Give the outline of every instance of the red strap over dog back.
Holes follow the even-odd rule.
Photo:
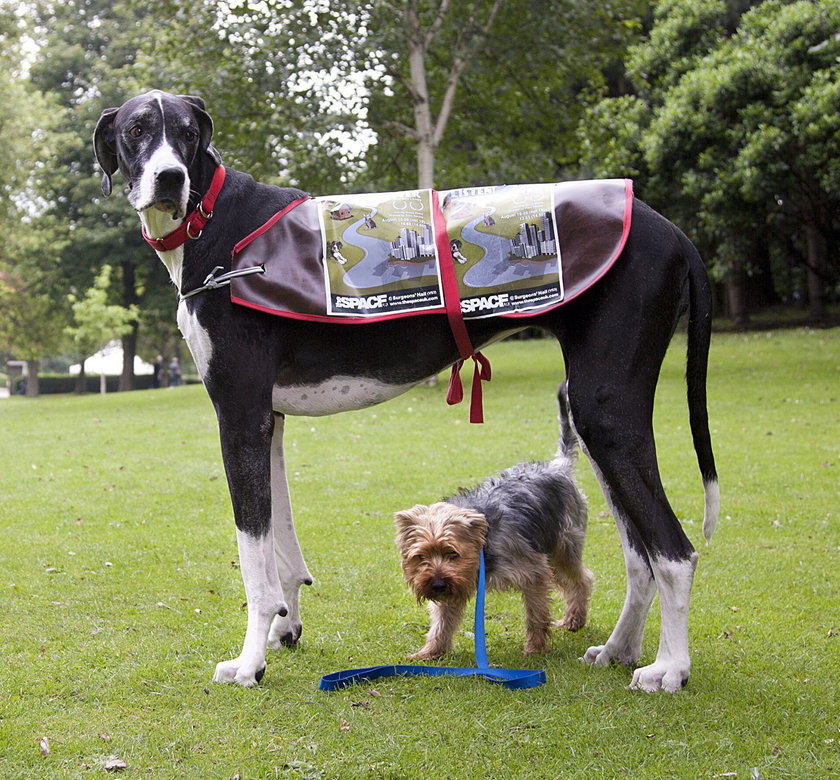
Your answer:
[[[453,405],[461,402],[463,398],[463,388],[460,376],[460,371],[466,359],[472,358],[475,364],[471,394],[470,415],[470,423],[483,423],[483,398],[481,381],[488,381],[492,378],[489,360],[482,353],[474,351],[462,314],[458,287],[445,219],[440,205],[438,192],[433,190],[431,194],[435,228],[435,241],[441,261],[440,265],[446,311],[449,322],[461,359],[452,366],[446,403]]]

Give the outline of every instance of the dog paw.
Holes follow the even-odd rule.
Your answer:
[[[224,683],[234,683],[244,687],[252,687],[259,683],[263,676],[266,668],[265,664],[258,668],[253,668],[241,663],[240,658],[225,662],[221,662],[217,664],[213,678],[213,682]]]
[[[637,662],[638,657],[627,651],[622,652],[614,650],[607,645],[602,646],[593,646],[587,649],[583,657],[578,660],[593,666],[603,667],[608,666],[613,663],[617,663],[624,666],[632,666]]]
[[[586,624],[586,617],[570,616],[562,619],[552,622],[552,628],[556,630],[567,630],[571,632],[575,632],[581,629]]]
[[[422,649],[414,653],[408,654],[405,657],[410,660],[415,660],[428,661],[435,660],[441,657],[445,653],[431,650]]]
[[[635,670],[629,689],[653,693],[661,690],[670,693],[678,692],[687,684],[689,676],[689,665],[672,662],[655,662],[655,663]]]
[[[611,664],[614,659],[605,646],[591,646],[579,660],[593,666],[607,666]]]
[[[276,616],[271,627],[268,638],[268,647],[275,649],[279,649],[282,647],[296,647],[302,634],[302,623],[299,621],[289,621],[287,617]]]

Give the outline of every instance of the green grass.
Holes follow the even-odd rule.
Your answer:
[[[419,388],[394,401],[363,412],[287,422],[287,454],[299,535],[316,584],[303,592],[304,633],[298,650],[271,652],[262,686],[249,690],[210,683],[215,663],[238,654],[246,622],[234,532],[212,409],[201,387],[82,397],[0,400],[0,610],[0,776],[7,778],[97,777],[111,755],[126,761],[123,777],[252,778],[659,778],[751,777],[825,777],[840,774],[840,585],[840,329],[717,335],[713,342],[709,387],[713,435],[721,481],[723,516],[711,548],[701,544],[702,490],[690,441],[684,398],[683,339],[678,338],[665,363],[656,408],[658,452],[669,497],[701,554],[689,623],[694,673],[686,690],[674,696],[628,692],[628,669],[589,669],[576,661],[589,645],[605,641],[623,603],[624,571],[617,535],[588,465],[581,463],[581,481],[590,500],[590,531],[585,556],[598,581],[589,623],[580,633],[556,635],[547,657],[522,659],[522,609],[515,593],[488,596],[488,649],[493,665],[546,668],[548,684],[514,693],[481,680],[401,679],[323,693],[316,688],[322,674],[377,663],[396,663],[421,644],[427,616],[403,587],[393,540],[392,512],[422,500],[431,500],[521,459],[550,456],[555,442],[554,388],[561,375],[559,349],[549,341],[503,343],[490,350],[495,377],[485,391],[486,425],[469,426],[466,406],[446,407],[443,386]],[[470,666],[473,652],[466,622],[446,663]],[[643,664],[655,656],[659,622],[657,602],[647,626]],[[47,756],[38,748],[42,736],[50,741]]]

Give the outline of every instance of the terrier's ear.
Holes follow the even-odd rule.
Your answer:
[[[466,523],[470,537],[479,547],[483,547],[486,541],[486,537],[489,529],[489,525],[484,514],[476,511],[469,510],[465,510],[462,516]]]
[[[403,542],[410,536],[411,530],[417,526],[424,514],[428,512],[428,506],[419,504],[409,509],[396,512],[394,518],[397,531],[396,543],[400,546],[404,546]]]
[[[394,516],[395,523],[398,529],[401,529],[408,525],[415,525],[424,513],[428,512],[429,507],[425,505],[418,504],[409,509],[396,512]]]

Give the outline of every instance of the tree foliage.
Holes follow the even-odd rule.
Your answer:
[[[731,279],[754,275],[776,263],[776,291],[793,294],[780,258],[806,269],[809,282],[807,293],[814,317],[823,316],[824,290],[838,284],[838,256],[828,250],[840,227],[840,183],[836,152],[840,131],[840,37],[840,5],[809,0],[766,0],[745,12],[730,30],[731,10],[719,0],[670,0],[659,5],[648,40],[631,50],[627,64],[635,95],[601,102],[591,110],[581,129],[587,162],[597,174],[611,175],[624,163],[640,177],[644,194],[696,233],[719,276]]]
[[[95,278],[93,286],[81,296],[71,293],[68,297],[72,311],[73,323],[65,328],[65,333],[71,340],[77,354],[82,361],[88,356],[102,348],[110,341],[129,332],[140,313],[136,306],[126,307],[108,303],[108,292],[110,285],[112,268],[106,263]]]

